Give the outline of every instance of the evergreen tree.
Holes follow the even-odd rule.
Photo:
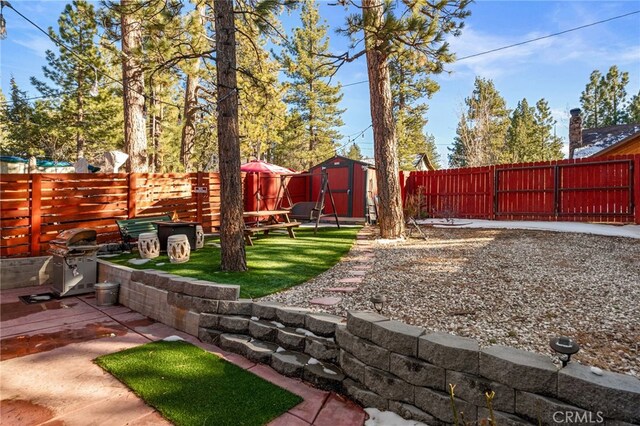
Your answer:
[[[440,157],[440,155],[438,152],[436,144],[435,136],[427,133],[426,136],[427,141],[426,142],[426,148],[425,153],[430,161],[431,164],[436,170],[442,168]]]
[[[364,51],[351,55],[345,55],[343,60],[348,61],[365,54],[369,79],[370,103],[374,141],[374,152],[378,185],[380,230],[382,238],[398,238],[404,234],[404,223],[399,176],[399,168],[396,131],[393,114],[393,99],[390,80],[389,59],[402,47],[407,47],[406,60],[424,64],[431,74],[442,72],[444,63],[452,62],[454,57],[448,50],[448,44],[443,40],[447,34],[459,35],[463,24],[462,20],[470,13],[465,9],[469,2],[465,0],[455,0],[432,3],[404,0],[395,2],[379,0],[363,0],[360,6],[351,1],[342,2],[347,5],[361,7],[361,15],[352,15],[347,18],[347,26],[344,32],[356,39],[355,34],[364,31]],[[360,42],[358,39],[352,46]]]
[[[337,129],[344,124],[340,116],[344,111],[338,107],[342,97],[340,85],[332,85],[328,81],[335,71],[325,58],[328,54],[329,40],[326,34],[328,26],[319,22],[319,14],[314,0],[303,0],[301,11],[302,27],[294,30],[292,41],[282,53],[280,59],[284,67],[286,76],[290,79],[284,100],[300,117],[305,127],[299,147],[296,151],[303,155],[305,167],[309,167],[332,156],[336,148],[336,142],[342,137]]]
[[[58,125],[60,121],[57,105],[51,100],[39,100],[32,106],[27,99],[26,93],[19,88],[13,76],[10,81],[9,101],[3,104],[0,116],[0,127],[6,135],[6,141],[4,137],[0,146],[2,154],[24,157],[45,157],[60,160],[68,159],[75,148],[69,141],[67,133],[59,131]]]
[[[45,96],[55,98],[54,107],[58,110],[52,116],[51,124],[56,131],[68,134],[68,138],[75,140],[77,157],[96,158],[111,147],[118,123],[118,107],[111,101],[112,92],[104,83],[107,70],[94,40],[98,34],[94,6],[84,0],[75,0],[66,6],[58,21],[59,28],[58,33],[49,27],[50,37],[63,43],[67,48],[61,47],[58,56],[51,51],[46,51],[47,66],[43,67],[44,76],[54,85],[32,78],[32,82],[38,91]]]
[[[282,132],[287,123],[285,118],[286,114],[286,107],[282,99],[283,88],[278,79],[280,66],[278,62],[272,59],[265,47],[268,41],[267,34],[261,33],[259,26],[253,19],[246,19],[238,18],[235,23],[239,33],[238,42],[238,66],[241,71],[238,76],[238,84],[240,89],[239,102],[240,107],[239,114],[241,141],[241,158],[246,160],[257,159],[273,160],[275,147],[282,143]],[[244,9],[250,8],[250,4],[243,4]],[[286,167],[290,165],[283,163]]]
[[[604,95],[602,92],[603,89],[601,84],[602,76],[599,70],[594,70],[590,75],[589,81],[581,95],[580,99],[582,112],[583,126],[585,128],[594,128],[601,127],[603,122],[602,115],[602,106]]]
[[[543,97],[536,104],[536,109],[534,114],[536,129],[535,139],[541,148],[540,156],[533,161],[546,161],[563,159],[564,155],[562,151],[563,143],[562,138],[556,135],[555,130],[556,121],[553,117],[547,102]]]
[[[631,125],[631,123],[640,123],[640,91],[638,94],[634,95],[629,103],[627,109],[628,121]]]
[[[343,156],[355,160],[362,160],[363,156],[360,147],[354,142],[353,144],[349,146],[349,149],[344,152],[343,151]]]
[[[466,110],[461,115],[456,131],[457,135],[451,148],[450,147],[449,162],[452,167],[474,167],[501,163],[509,160],[509,156],[505,149],[505,140],[509,122],[509,112],[504,101],[491,80],[476,77],[472,95],[465,99]]]
[[[396,124],[396,133],[398,144],[398,151],[399,169],[404,170],[411,170],[417,154],[424,153],[429,150],[427,135],[422,131],[427,123],[426,114],[428,107],[426,103],[419,100],[430,97],[439,89],[439,85],[428,77],[428,68],[426,62],[413,62],[405,46],[401,48],[390,57],[389,64],[393,102],[393,112]]]
[[[540,150],[537,144],[536,137],[535,108],[530,106],[525,98],[518,102],[517,106],[512,113],[509,126],[506,137],[506,148],[508,152],[510,162],[514,163],[534,161],[538,155]]]
[[[603,99],[602,117],[604,126],[609,126],[613,125],[624,124],[628,122],[628,117],[626,113],[626,86],[629,80],[629,76],[628,72],[620,72],[614,64],[609,70],[606,75],[601,80]]]
[[[629,113],[626,96],[626,86],[629,80],[629,76],[628,72],[620,72],[617,66],[613,65],[604,77],[598,70],[594,70],[590,75],[590,79],[581,95],[580,99],[583,116],[583,126],[586,128],[596,128],[628,123],[632,120]]]

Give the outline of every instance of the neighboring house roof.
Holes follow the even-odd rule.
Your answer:
[[[576,148],[572,158],[583,158],[590,157],[599,153],[602,151],[609,150],[616,146],[623,144],[637,136],[640,132],[640,123],[635,124],[621,125],[590,129],[584,129],[582,132],[582,143],[580,148]]]
[[[435,168],[431,162],[427,154],[425,153],[420,153],[415,155],[415,158],[412,164],[415,169],[420,170],[435,170]],[[421,167],[420,165],[422,162],[423,166]]]

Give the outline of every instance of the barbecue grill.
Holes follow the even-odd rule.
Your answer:
[[[53,291],[60,296],[64,296],[90,293],[94,291],[94,285],[97,280],[97,253],[100,247],[96,242],[96,230],[84,228],[74,228],[62,232],[54,239],[50,241],[49,253],[53,255]]]

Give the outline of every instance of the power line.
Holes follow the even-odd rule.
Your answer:
[[[640,10],[635,11],[603,20],[583,25],[562,31],[531,39],[524,41],[501,47],[456,59],[455,63],[456,62],[463,60],[504,50],[514,47],[557,36],[582,29],[629,16],[640,13]]]
[[[54,37],[30,19],[17,10],[7,1],[2,1],[2,5],[11,9],[17,14],[45,35],[58,46],[65,49],[83,63],[91,67],[97,75],[99,74],[116,83],[121,85],[124,89],[124,82],[112,77],[108,74],[98,71],[95,66],[89,63],[88,60],[77,53],[61,41]],[[182,106],[154,98],[154,100],[160,103],[178,108],[181,111]],[[136,90],[130,88],[128,89],[142,96],[146,99],[146,95]],[[55,97],[57,96],[40,96],[28,99],[26,100]]]
[[[579,30],[604,23],[619,19],[640,13],[640,10],[631,12],[606,19],[575,27],[569,29],[539,37],[508,45],[489,50],[455,59],[454,63],[464,60],[493,53],[499,51],[535,42],[541,40],[554,37]],[[368,83],[368,80],[359,81],[342,85],[342,87],[347,87],[361,84]]]

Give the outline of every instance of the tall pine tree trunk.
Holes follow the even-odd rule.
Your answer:
[[[196,92],[198,84],[198,76],[194,74],[188,74],[186,84],[184,106],[184,125],[182,129],[181,147],[180,154],[180,160],[186,172],[190,172],[190,162],[195,141],[196,128],[195,121],[197,109],[197,105]],[[199,60],[192,69],[197,72]]]
[[[138,7],[137,2],[130,0],[121,0],[122,59],[123,83],[125,151],[129,156],[127,172],[148,172],[147,155],[147,144],[144,113],[144,82],[142,66],[136,58],[139,54],[139,50],[142,42],[142,26],[140,20],[132,15],[131,9]]]
[[[226,271],[247,271],[244,237],[242,186],[240,167],[240,151],[238,113],[238,99],[236,69],[236,47],[233,4],[233,0],[214,0],[216,38],[218,109],[218,124],[217,131],[219,151],[219,165],[221,184],[221,226],[220,230],[221,248],[221,270]]]
[[[365,42],[370,94],[370,104],[374,142],[374,153],[379,202],[378,219],[382,238],[392,239],[402,237],[404,233],[404,223],[399,176],[399,169],[395,128],[392,111],[392,97],[388,61],[385,53],[381,51],[375,28],[381,28],[383,4],[382,0],[363,0],[362,5],[366,25],[365,30]]]

